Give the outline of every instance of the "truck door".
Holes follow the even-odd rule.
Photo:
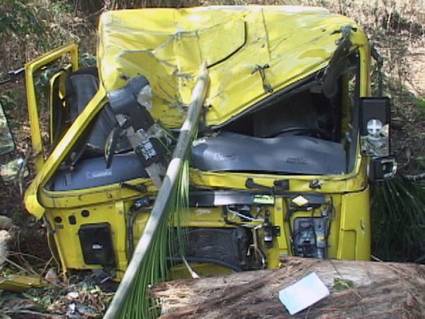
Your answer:
[[[50,144],[49,148],[53,147],[53,143],[57,141],[58,134],[55,130],[59,124],[58,114],[64,110],[57,109],[64,106],[59,100],[64,97],[64,79],[68,71],[72,69],[75,72],[78,68],[78,46],[75,44],[70,44],[51,51],[30,62],[25,65],[25,72],[26,90],[28,109],[31,130],[32,148],[33,158],[34,156],[36,170],[39,171],[44,163],[47,154],[47,146]],[[37,76],[51,67],[53,71],[49,77],[49,72],[46,72],[49,78],[49,106],[43,105],[42,102],[46,97],[40,89],[37,82]],[[43,140],[43,113],[49,108],[49,129],[47,129],[50,142]]]

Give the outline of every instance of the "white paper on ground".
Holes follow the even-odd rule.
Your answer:
[[[294,284],[286,288],[279,291],[279,299],[285,306],[288,310],[291,315],[295,314],[329,295],[329,290],[319,278],[316,273],[311,273],[300,280]]]

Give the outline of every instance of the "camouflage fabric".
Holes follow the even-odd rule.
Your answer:
[[[8,153],[14,150],[15,146],[10,130],[8,124],[8,123],[2,106],[0,102],[0,155],[3,155]]]

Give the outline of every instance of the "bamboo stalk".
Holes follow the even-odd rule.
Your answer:
[[[154,205],[144,231],[137,245],[127,269],[115,295],[104,317],[107,319],[113,319],[121,317],[121,312],[129,294],[138,279],[146,283],[146,278],[136,278],[139,276],[145,276],[149,274],[149,270],[141,269],[144,264],[152,253],[153,243],[159,239],[154,237],[162,223],[167,222],[166,216],[168,206],[173,194],[173,189],[178,181],[179,176],[182,169],[186,154],[191,145],[194,134],[197,128],[205,98],[208,84],[208,73],[205,64],[201,69],[197,82],[192,93],[192,101],[189,106],[187,116],[181,128],[176,147],[175,147],[172,158],[168,166],[167,171],[157,195]],[[142,298],[142,302],[148,302],[148,298]],[[155,280],[155,276],[152,272],[151,281]],[[142,291],[141,295],[146,295]]]

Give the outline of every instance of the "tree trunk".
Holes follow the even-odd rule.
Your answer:
[[[425,318],[425,266],[412,264],[343,261],[302,259],[292,257],[282,261],[282,268],[278,270],[267,270],[238,273],[223,277],[183,280],[162,283],[155,286],[150,293],[162,303],[162,319],[187,318],[202,318],[206,319],[219,318],[253,318],[352,318]],[[292,317],[278,299],[278,292],[314,271],[330,290],[331,295]]]

